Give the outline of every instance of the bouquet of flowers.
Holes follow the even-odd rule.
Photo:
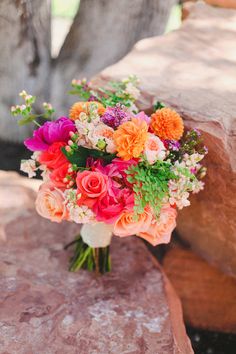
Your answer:
[[[170,241],[171,234],[176,225],[177,210],[190,205],[189,198],[190,193],[197,193],[205,186],[201,180],[207,171],[200,163],[207,152],[198,130],[185,131],[183,121],[178,113],[158,101],[155,106],[154,113],[149,116],[139,110],[135,104],[139,96],[138,79],[132,76],[117,83],[111,82],[108,89],[99,88],[95,89],[85,80],[72,80],[72,94],[78,94],[81,100],[75,103],[70,109],[68,117],[52,118],[54,110],[49,103],[43,103],[43,113],[39,115],[33,112],[36,98],[23,91],[20,95],[25,104],[12,107],[12,115],[22,115],[18,125],[34,123],[38,126],[31,137],[25,140],[24,144],[33,154],[31,159],[22,161],[21,169],[33,178],[39,170],[44,181],[39,190],[36,201],[36,210],[43,217],[59,223],[65,220],[82,224],[79,236],[74,240],[75,252],[70,264],[70,271],[84,268],[102,273],[110,270],[109,246],[113,235],[124,237],[135,235],[144,239],[154,246]],[[47,120],[43,125],[43,119]]]

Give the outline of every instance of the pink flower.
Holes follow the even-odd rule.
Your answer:
[[[27,148],[32,151],[43,151],[48,149],[51,144],[55,142],[62,141],[67,143],[69,139],[69,135],[71,131],[75,132],[75,126],[73,122],[69,118],[65,117],[62,117],[54,121],[44,123],[41,127],[34,131],[33,137],[27,139],[23,142]]]
[[[135,115],[135,117],[141,119],[139,120],[143,120],[149,125],[150,125],[151,119],[151,118],[146,115],[144,111],[143,111],[139,112],[139,113]]]
[[[148,208],[143,212],[145,213],[138,215],[137,221],[134,217],[134,212],[132,211],[124,211],[116,222],[114,226],[114,230],[113,233],[118,236],[123,237],[134,235],[136,235],[141,232],[146,232],[149,228],[151,224],[152,219],[152,215]]]
[[[176,218],[177,214],[176,210],[172,207],[168,205],[167,205],[162,208],[160,215],[160,217],[157,221],[154,217],[147,231],[143,232],[139,232],[137,235],[143,238],[154,246],[158,245],[159,244],[168,243],[170,242],[171,234],[174,229],[176,226]]]
[[[39,215],[52,221],[60,223],[63,220],[68,220],[68,215],[67,210],[65,204],[64,196],[62,191],[54,186],[53,184],[49,183],[44,183],[46,184],[42,184],[39,190],[36,201],[36,209]]]
[[[123,160],[119,158],[115,158],[111,163],[105,166],[103,166],[100,160],[98,160],[94,163],[93,167],[95,171],[99,171],[104,174],[108,176],[109,180],[108,181],[108,190],[111,195],[113,195],[113,189],[121,188],[123,186],[130,186],[130,184],[127,180],[127,174],[124,172],[131,166],[137,164],[137,160],[133,159],[126,161]]]
[[[81,194],[81,198],[79,199],[78,204],[81,205],[83,204],[88,206],[90,208],[96,203],[98,199],[103,197],[106,195],[108,186],[108,177],[99,172],[85,170],[85,171],[77,173],[77,179],[76,177],[77,190],[78,194]]]
[[[107,193],[104,197],[97,200],[93,207],[93,210],[96,215],[96,217],[97,221],[101,221],[107,223],[114,223],[124,210],[130,210],[133,208],[134,204],[134,196],[132,191],[127,188],[117,190],[117,194],[112,196],[108,194]]]

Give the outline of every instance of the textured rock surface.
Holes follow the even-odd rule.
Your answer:
[[[113,270],[110,274],[97,278],[94,274],[83,271],[71,274],[67,270],[69,253],[63,250],[63,245],[71,240],[79,229],[77,224],[53,224],[37,216],[34,211],[29,211],[5,226],[7,241],[1,241],[0,246],[0,352],[6,354],[99,354],[104,353],[161,354],[178,353],[188,354],[193,353],[184,327],[180,302],[167,279],[139,239],[121,239],[115,238],[112,246]],[[20,206],[23,210],[23,192],[17,196],[22,202]]]
[[[236,9],[236,0],[206,0],[204,1],[210,5],[211,5],[219,7],[227,8]],[[183,3],[190,2],[195,2],[199,0],[182,0]]]
[[[101,82],[105,83],[109,78],[118,79],[133,73],[140,76],[143,94],[140,106],[148,111],[157,99],[164,102],[178,111],[184,119],[187,127],[196,127],[204,133],[205,142],[209,149],[209,154],[207,158],[208,173],[205,191],[192,198],[192,206],[183,210],[179,215],[178,228],[182,238],[188,241],[194,249],[211,262],[217,264],[226,272],[236,275],[236,219],[234,213],[236,206],[236,152],[236,48],[233,44],[236,37],[236,11],[216,8],[203,4],[195,4],[190,15],[179,30],[164,36],[143,40],[136,45],[129,55],[115,65],[105,70],[95,79],[95,83]]]
[[[35,192],[38,188],[41,182],[38,180],[29,180],[23,177],[20,177],[17,173],[13,172],[8,172],[0,171],[0,231],[0,240],[6,240],[6,233],[5,231],[6,225],[15,220],[21,216],[29,214],[30,210],[34,209],[34,203],[36,194]]]
[[[163,267],[168,277],[171,281],[177,293],[182,301],[183,310],[185,321],[189,324],[197,328],[212,330],[223,332],[236,333],[236,279],[225,274],[216,268],[210,265],[192,252],[192,251],[179,248],[174,248],[165,255]]]

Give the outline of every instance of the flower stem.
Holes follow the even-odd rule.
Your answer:
[[[71,259],[70,263],[69,270],[70,271],[74,272],[80,269],[85,269],[91,271],[95,271],[97,275],[102,274],[111,270],[111,265],[109,251],[109,246],[102,248],[93,248],[84,243],[81,237],[77,237],[76,239],[65,246],[64,249],[68,249],[70,246],[75,245],[75,251],[74,255]]]

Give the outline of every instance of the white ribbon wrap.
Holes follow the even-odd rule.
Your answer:
[[[100,222],[99,223],[89,224],[83,224],[82,228],[81,229],[80,234],[84,242],[85,243],[89,246],[93,248],[101,248],[109,246],[111,242],[113,227],[113,225],[107,224]]]

